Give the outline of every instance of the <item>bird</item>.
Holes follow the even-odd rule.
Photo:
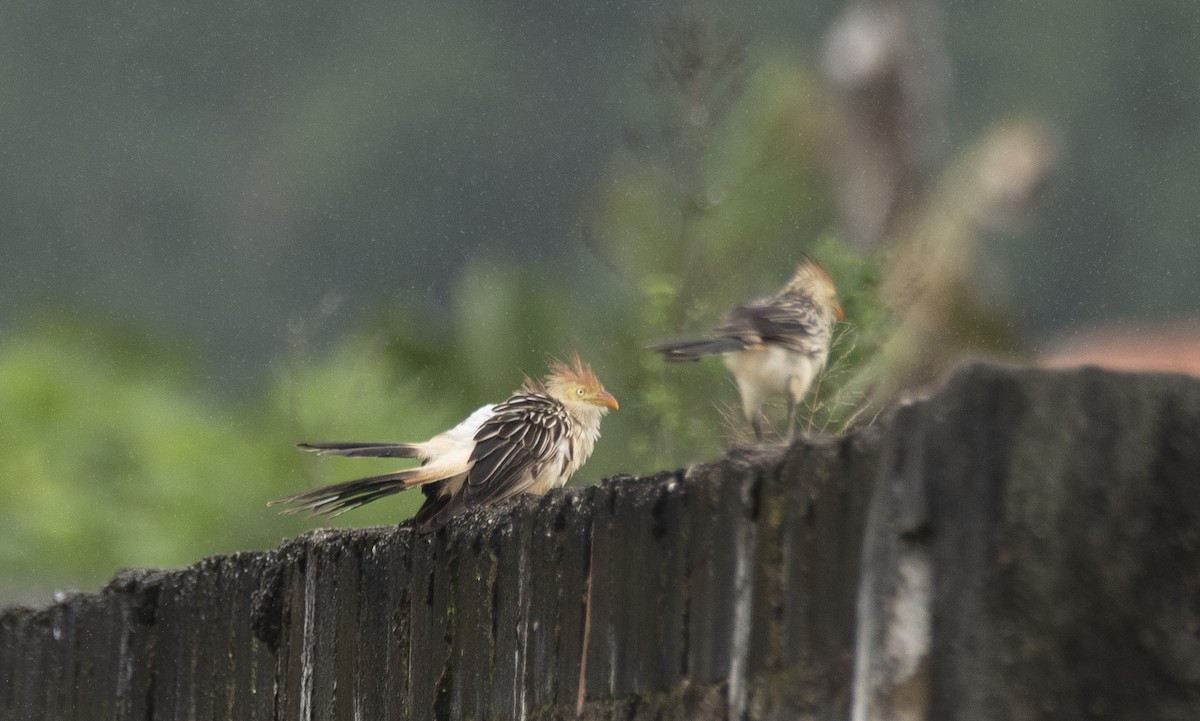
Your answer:
[[[589,366],[574,352],[568,364],[550,357],[548,374],[539,380],[526,377],[521,387],[501,403],[483,405],[449,430],[420,443],[364,442],[308,442],[296,444],[299,449],[325,455],[360,457],[411,458],[421,461],[419,466],[317,488],[271,501],[293,505],[285,513],[308,511],[313,515],[335,515],[413,487],[420,487],[426,498],[414,518],[419,532],[428,533],[443,527],[452,517],[471,507],[493,504],[522,493],[543,494],[552,489],[562,487],[592,454],[603,415],[620,407]]]
[[[662,342],[648,347],[662,354],[667,361],[692,361],[708,355],[720,354],[738,386],[744,416],[751,424],[758,442],[763,440],[763,403],[769,394],[786,393],[788,435],[790,439],[797,406],[827,362],[835,322],[844,318],[836,287],[830,275],[812,258],[803,255],[788,283],[776,294],[755,299],[729,310],[708,338]]]

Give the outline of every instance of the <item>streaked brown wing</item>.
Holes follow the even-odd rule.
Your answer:
[[[569,421],[561,404],[549,397],[539,393],[515,395],[496,407],[494,415],[481,426],[474,438],[476,444],[471,456],[473,464],[467,476],[463,491],[466,506],[486,504],[502,500],[526,490],[542,467],[553,458],[554,450],[566,435]]]
[[[781,345],[802,353],[813,354],[823,346],[821,317],[818,310],[813,302],[807,298],[789,293],[777,296],[757,299],[730,311],[717,331],[724,337],[739,339],[746,348],[762,344]]]
[[[736,307],[726,313],[721,323],[715,330],[716,334],[723,338],[739,341],[744,347],[760,345],[764,340],[760,327],[761,320],[766,312],[772,299],[768,297],[758,299]]]

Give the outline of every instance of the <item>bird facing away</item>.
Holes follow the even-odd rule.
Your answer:
[[[665,342],[649,346],[670,361],[697,360],[705,355],[720,354],[738,386],[744,415],[751,424],[757,440],[762,442],[763,402],[770,393],[786,393],[788,437],[791,435],[796,407],[827,362],[835,319],[842,320],[843,314],[833,280],[819,264],[806,256],[799,263],[791,280],[775,295],[762,297],[730,310],[708,338]]]
[[[301,443],[296,447],[326,455],[420,459],[421,466],[330,485],[272,501],[296,505],[287,512],[306,510],[315,515],[336,514],[413,487],[421,487],[426,499],[414,518],[422,534],[443,527],[451,517],[470,507],[495,503],[521,493],[541,494],[562,486],[592,453],[602,416],[619,405],[587,364],[574,353],[570,365],[551,358],[549,373],[542,380],[526,379],[522,387],[501,403],[482,406],[453,428],[421,443],[351,442]]]

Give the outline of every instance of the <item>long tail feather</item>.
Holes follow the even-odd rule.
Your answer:
[[[307,511],[314,515],[334,515],[360,506],[382,497],[394,494],[411,487],[422,469],[408,469],[395,472],[352,480],[306,491],[270,501],[267,505],[273,505],[281,503],[296,504],[293,508],[285,509],[285,514]]]
[[[364,457],[415,458],[420,457],[420,446],[416,444],[393,443],[383,442],[315,442],[297,444],[297,448],[316,452],[322,455],[336,455],[341,456]]]
[[[667,361],[693,361],[707,355],[718,354],[743,349],[743,343],[739,340],[732,338],[711,338],[705,339],[662,342],[647,347],[662,354]]]

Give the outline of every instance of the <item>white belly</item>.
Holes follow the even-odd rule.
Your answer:
[[[748,419],[758,418],[763,402],[768,395],[786,393],[793,403],[798,403],[806,394],[812,382],[825,363],[825,356],[816,358],[777,346],[769,346],[761,349],[739,351],[723,354],[724,363],[736,379],[745,415]]]
[[[804,372],[803,366],[810,366],[811,362],[796,352],[777,346],[770,346],[762,349],[742,351],[724,354],[723,359],[726,366],[739,382],[753,385],[764,393],[776,393],[783,392],[797,375]]]

